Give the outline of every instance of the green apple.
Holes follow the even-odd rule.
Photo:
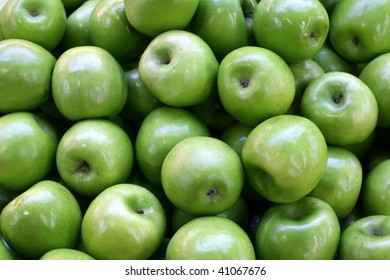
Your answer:
[[[317,186],[307,195],[321,199],[329,204],[333,209],[339,219],[346,217],[354,209],[359,197],[361,189],[363,177],[363,169],[359,159],[352,152],[340,147],[328,146],[328,157],[326,170]]]
[[[364,211],[365,211],[366,215],[390,215],[390,206],[388,202],[390,198],[390,159],[384,159],[379,163],[372,168],[366,175],[363,182],[361,198]]]
[[[2,10],[0,18],[0,32],[4,39],[24,39],[35,43],[50,51],[54,50],[61,42],[66,26],[66,14],[64,6],[61,0],[53,0],[49,1],[41,0],[13,0],[6,2]]]
[[[147,179],[156,185],[161,186],[161,170],[163,162],[167,154],[176,144],[185,139],[192,136],[210,136],[207,126],[195,115],[186,109],[162,106],[153,110],[142,122],[138,130],[135,143],[135,152],[137,165]]]
[[[264,214],[257,229],[255,245],[256,252],[258,259],[279,260],[330,260],[335,259],[340,238],[340,225],[336,214],[330,205],[320,199],[312,197],[305,197],[297,201],[285,204],[276,204],[270,207]]]
[[[306,88],[312,81],[320,76],[325,73],[321,65],[312,59],[310,59],[297,63],[289,64],[290,69],[293,74],[295,83],[295,94],[294,99],[289,109],[288,113],[293,114],[300,115],[300,105],[302,96]]]
[[[106,50],[118,60],[124,62],[130,61],[140,56],[150,41],[148,37],[140,33],[131,26],[126,16],[124,0],[101,0],[96,6],[90,16],[90,37],[93,44]]]
[[[342,260],[388,260],[390,257],[390,217],[386,215],[370,215],[359,219],[347,227],[341,235],[338,257]]]
[[[71,48],[80,46],[93,45],[90,35],[90,17],[93,11],[96,6],[101,0],[87,0],[69,14],[66,20],[66,27],[65,32],[63,38],[61,42],[61,47],[66,50]]]
[[[185,224],[173,235],[168,244],[166,252],[166,259],[169,260],[255,260],[255,254],[253,246],[246,232],[238,225],[234,222],[226,218],[214,216],[208,217],[199,217]]]
[[[340,221],[341,233],[350,225],[361,218],[365,217],[366,216],[364,212],[361,208],[362,207],[357,206],[345,217],[338,220]]]
[[[344,146],[340,146],[350,151],[356,155],[359,159],[361,159],[369,153],[372,149],[376,143],[375,143],[377,136],[377,130],[374,130],[364,141],[359,143]]]
[[[147,259],[155,252],[162,242],[166,229],[166,220],[165,213],[158,199],[148,190],[140,186],[132,184],[119,184],[111,187],[102,192],[92,201],[85,214],[82,223],[81,234],[83,243],[87,253],[97,259]]]
[[[113,56],[104,49],[94,46],[82,46],[72,48],[61,54],[55,65],[52,76],[52,92],[54,101],[57,107],[64,117],[72,121],[75,121],[88,118],[109,117],[119,114],[125,104],[127,96],[127,87],[123,69]]]
[[[127,19],[134,28],[140,32],[150,37],[154,37],[168,30],[181,30],[187,27],[187,26],[196,12],[198,6],[199,0],[184,0],[180,1],[166,0],[124,0]]]
[[[95,260],[93,257],[82,251],[77,249],[69,248],[56,248],[58,249],[53,249],[47,252],[38,259],[40,260]]]
[[[253,127],[270,117],[286,113],[290,107],[293,101],[295,93],[295,88],[294,77],[286,62],[279,56],[275,53],[269,50],[255,46],[247,46],[236,49],[223,58],[219,68],[217,82],[220,99],[223,106],[230,115],[245,125]]]
[[[390,106],[390,51],[387,53],[379,56],[372,60],[364,67],[359,76],[359,79],[363,81],[371,90],[375,96],[378,104],[378,119],[377,126],[384,127],[390,127],[390,113],[388,109]]]
[[[180,142],[173,147],[166,156],[163,162],[161,170],[161,178],[162,186],[168,198],[174,206],[190,214],[201,216],[202,215],[215,215],[232,207],[240,197],[244,181],[244,172],[240,158],[234,150],[227,144],[221,140],[210,136],[193,136],[185,139]]]
[[[236,223],[242,228],[246,230],[249,220],[249,208],[246,201],[243,197],[240,197],[234,205],[230,208],[223,212],[216,214],[215,216],[223,217],[231,220]],[[200,217],[195,215],[189,214],[183,211],[178,208],[174,208],[171,219],[172,221],[172,232],[174,233],[181,227],[190,221],[194,219]]]
[[[330,44],[325,43],[315,55],[312,59],[320,65],[325,72],[335,72],[333,71],[346,72],[354,75],[357,71],[356,66],[354,63],[348,61],[339,54],[335,50]]]
[[[5,260],[14,260],[14,258],[11,253],[7,246],[4,243],[0,237],[0,261]]]
[[[328,34],[330,23],[328,13],[322,4],[317,0],[263,0],[259,2],[255,11],[253,22],[253,32],[258,45],[273,51],[280,55],[287,63],[297,63],[312,58],[319,50],[325,42]]]
[[[249,35],[247,31],[248,28],[243,9],[240,0],[199,0],[198,8],[187,29],[199,36],[210,46],[217,58],[221,59],[230,52],[238,48],[248,45],[249,41]]]
[[[62,137],[59,142],[56,154],[56,163],[58,172],[65,184],[76,193],[87,196],[95,196],[112,185],[126,182],[130,175],[133,167],[134,159],[133,145],[127,133],[118,125],[112,121],[104,119],[87,119],[78,122],[68,129]]]
[[[335,71],[337,72],[328,72],[314,80],[306,89],[302,97],[301,106],[301,115],[313,121],[320,129],[329,145],[344,146],[356,144],[363,142],[373,133],[377,124],[378,114],[378,105],[374,95],[368,86],[355,76],[348,73]]]
[[[126,102],[120,114],[127,122],[137,127],[139,127],[148,114],[157,108],[164,105],[153,95],[140,78],[138,68],[137,66],[136,68],[125,71],[125,78],[127,83],[128,91]]]
[[[49,99],[52,73],[56,60],[52,54],[41,46],[29,41],[18,39],[9,39],[0,41],[0,97],[1,101],[0,106],[0,112],[5,113],[19,111],[30,111],[38,108]]]
[[[163,33],[154,38],[145,50],[142,55],[139,62],[139,74],[141,79],[150,90],[154,96],[166,105],[177,107],[193,106],[201,103],[207,99],[216,86],[219,64],[214,54],[209,46],[198,36],[187,31],[179,30],[171,30]]]
[[[0,117],[0,141],[1,145],[0,154],[0,185],[2,189],[14,193],[19,193],[27,189],[48,175],[54,164],[56,150],[58,143],[58,137],[54,129],[46,120],[31,112],[13,112]]]
[[[378,0],[344,0],[334,7],[333,11],[330,18],[330,25],[329,38],[333,46],[338,53],[348,61],[357,62],[367,62],[379,55],[390,51],[390,40],[388,40],[390,33],[390,22],[388,19],[390,15],[389,5],[388,1]]]
[[[77,201],[71,192],[64,186],[54,181],[46,180],[36,183],[9,203],[2,211],[0,217],[0,230],[7,244],[19,254],[25,258],[37,259],[50,250],[57,248],[72,248],[76,245],[78,241],[82,218],[81,211]]]
[[[278,203],[287,203],[296,201],[305,196],[313,190],[320,180],[325,171],[327,163],[327,146],[324,137],[318,127],[310,120],[301,116],[295,115],[279,115],[271,118],[261,123],[252,130],[244,144],[242,150],[242,159],[245,170],[246,177],[255,190],[259,192],[265,199]]]

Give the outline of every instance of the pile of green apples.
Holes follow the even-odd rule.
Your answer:
[[[169,260],[208,259],[227,260],[284,259],[390,259],[390,12],[390,0],[7,0],[0,1],[0,259],[122,259],[164,259]]]

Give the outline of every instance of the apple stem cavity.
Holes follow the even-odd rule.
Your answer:
[[[140,215],[144,215],[144,213],[145,215],[144,210],[139,210],[135,212]]]
[[[86,162],[84,161],[77,167],[76,172],[80,172],[84,174],[87,174],[89,172],[90,168],[89,164]]]
[[[341,103],[342,97],[343,99],[343,94],[341,93],[336,93],[338,94],[334,94],[333,97],[333,101],[337,104]]]
[[[369,232],[370,235],[379,237],[383,236],[387,235],[386,234],[383,229],[376,227],[374,227],[370,229]]]
[[[248,79],[244,79],[240,81],[240,83],[243,88],[245,88],[249,86],[249,80]]]
[[[217,188],[215,187],[213,187],[209,189],[206,194],[208,196],[214,196],[218,194],[219,192]]]

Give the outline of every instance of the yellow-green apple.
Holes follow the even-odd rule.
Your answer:
[[[140,260],[149,258],[157,249],[161,244],[165,234],[166,228],[166,219],[164,210],[158,199],[148,190],[138,185],[130,184],[118,184],[106,189],[95,198],[89,206],[83,218],[81,232],[82,240],[86,250],[86,253],[97,259],[136,259]]]
[[[252,243],[247,234],[241,227],[234,222],[226,218],[215,216],[199,217],[185,224],[173,235],[168,244],[166,252],[166,259],[169,260],[255,260],[255,252]]]
[[[139,65],[139,74],[142,80],[156,98],[168,106],[181,107],[193,106],[201,103],[207,99],[216,86],[219,64],[214,54],[211,49],[199,36],[184,30],[171,30],[163,33],[154,38],[147,47],[140,58]]]
[[[234,50],[224,57],[220,64],[217,82],[220,99],[223,106],[230,115],[245,125],[254,127],[269,117],[286,113],[290,107],[293,101],[295,93],[295,88],[294,77],[286,62],[277,54],[267,49],[254,46],[246,46]]]
[[[242,159],[245,170],[246,177],[253,188],[261,194],[265,199],[278,203],[287,203],[296,201],[302,198],[312,191],[319,182],[325,171],[327,163],[327,145],[325,139],[320,130],[313,122],[306,118],[296,115],[280,115],[268,119],[256,126],[247,137],[242,149]]]

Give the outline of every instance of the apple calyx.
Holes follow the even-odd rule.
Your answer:
[[[341,101],[343,98],[344,97],[342,93],[336,92],[338,93],[334,93],[332,97],[334,102],[334,103],[339,104],[341,103]]]
[[[242,87],[243,88],[247,88],[249,85],[250,84],[249,79],[242,79],[240,82],[240,83]]]
[[[374,227],[369,228],[368,233],[369,235],[379,237],[385,236],[386,234],[385,230],[376,226],[372,226]]]
[[[77,167],[75,171],[75,173],[77,173],[88,174],[90,170],[90,165],[85,161],[84,161],[80,163]]]
[[[209,189],[206,194],[207,197],[214,197],[218,195],[219,193],[219,191],[217,187],[213,187]]]

